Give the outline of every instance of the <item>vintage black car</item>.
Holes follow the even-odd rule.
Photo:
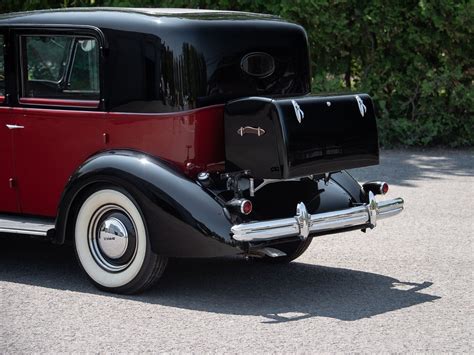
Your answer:
[[[137,293],[151,286],[163,273],[168,257],[205,257],[234,255],[274,262],[288,262],[303,254],[315,236],[376,227],[377,220],[397,215],[403,208],[403,199],[376,201],[375,197],[389,191],[386,182],[374,181],[359,185],[345,169],[376,165],[379,161],[377,129],[372,100],[367,94],[312,95],[307,36],[302,27],[273,16],[239,12],[175,9],[83,8],[7,14],[0,16],[0,174],[0,232],[35,235],[59,244],[73,242],[81,266],[96,287],[116,293]]]

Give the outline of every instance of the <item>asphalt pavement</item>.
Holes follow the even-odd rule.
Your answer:
[[[417,151],[382,151],[380,166],[353,170],[353,174],[361,181],[379,179],[391,183],[388,198],[402,196],[405,200],[406,210],[399,216],[380,222],[377,228],[365,234],[358,231],[316,238],[303,256],[289,265],[267,265],[234,258],[172,260],[161,281],[152,289],[140,296],[118,296],[97,291],[80,271],[71,246],[55,246],[36,240],[9,237],[0,239],[0,353],[61,352],[137,352],[198,353],[204,352],[239,353],[391,352],[474,352],[473,321],[474,152],[437,150]]]

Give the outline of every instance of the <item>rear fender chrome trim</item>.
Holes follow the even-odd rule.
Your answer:
[[[394,216],[401,212],[404,207],[404,201],[400,198],[385,201],[377,202],[373,193],[369,193],[369,203],[354,207],[342,210],[321,213],[310,215],[307,211],[305,206],[302,202],[297,205],[297,211],[295,216],[291,218],[254,222],[244,223],[231,227],[232,237],[235,240],[241,242],[262,242],[296,236],[303,240],[313,233],[333,231],[356,227],[365,228],[369,227],[374,228],[378,219],[382,219]]]

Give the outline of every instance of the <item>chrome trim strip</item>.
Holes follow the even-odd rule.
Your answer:
[[[382,219],[394,216],[401,212],[404,207],[404,202],[402,198],[398,198],[390,200],[378,202],[375,199],[374,195],[369,193],[369,203],[363,205],[341,210],[322,213],[312,215],[308,214],[305,206],[302,202],[297,205],[297,213],[295,217],[282,219],[257,222],[252,222],[231,226],[232,237],[234,240],[242,242],[252,242],[267,241],[294,236],[298,236],[303,240],[313,233],[322,232],[360,226],[361,229],[369,227],[374,229],[377,219]]]
[[[12,124],[6,124],[6,127],[11,130],[14,129],[23,129],[24,127],[24,126]]]
[[[0,228],[0,233],[22,234],[25,235],[45,236],[47,235],[47,231],[43,231],[16,229]]]
[[[34,218],[23,219],[19,217],[9,216],[4,216],[0,215],[0,233],[22,234],[26,235],[47,236],[48,231],[55,228],[55,224],[47,220],[42,219]]]

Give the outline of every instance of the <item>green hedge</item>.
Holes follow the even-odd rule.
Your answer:
[[[474,77],[473,52],[474,1],[436,0],[398,1],[344,0],[296,0],[290,1],[256,0],[252,1],[236,0],[64,0],[26,0],[22,6],[15,5],[16,0],[1,0],[0,12],[63,6],[137,6],[210,8],[271,13],[301,24],[307,29],[310,43],[313,75],[313,92],[336,92],[359,91],[368,92],[375,100],[378,114],[381,141],[384,146],[445,146],[458,147],[474,145],[474,100],[473,83]]]

